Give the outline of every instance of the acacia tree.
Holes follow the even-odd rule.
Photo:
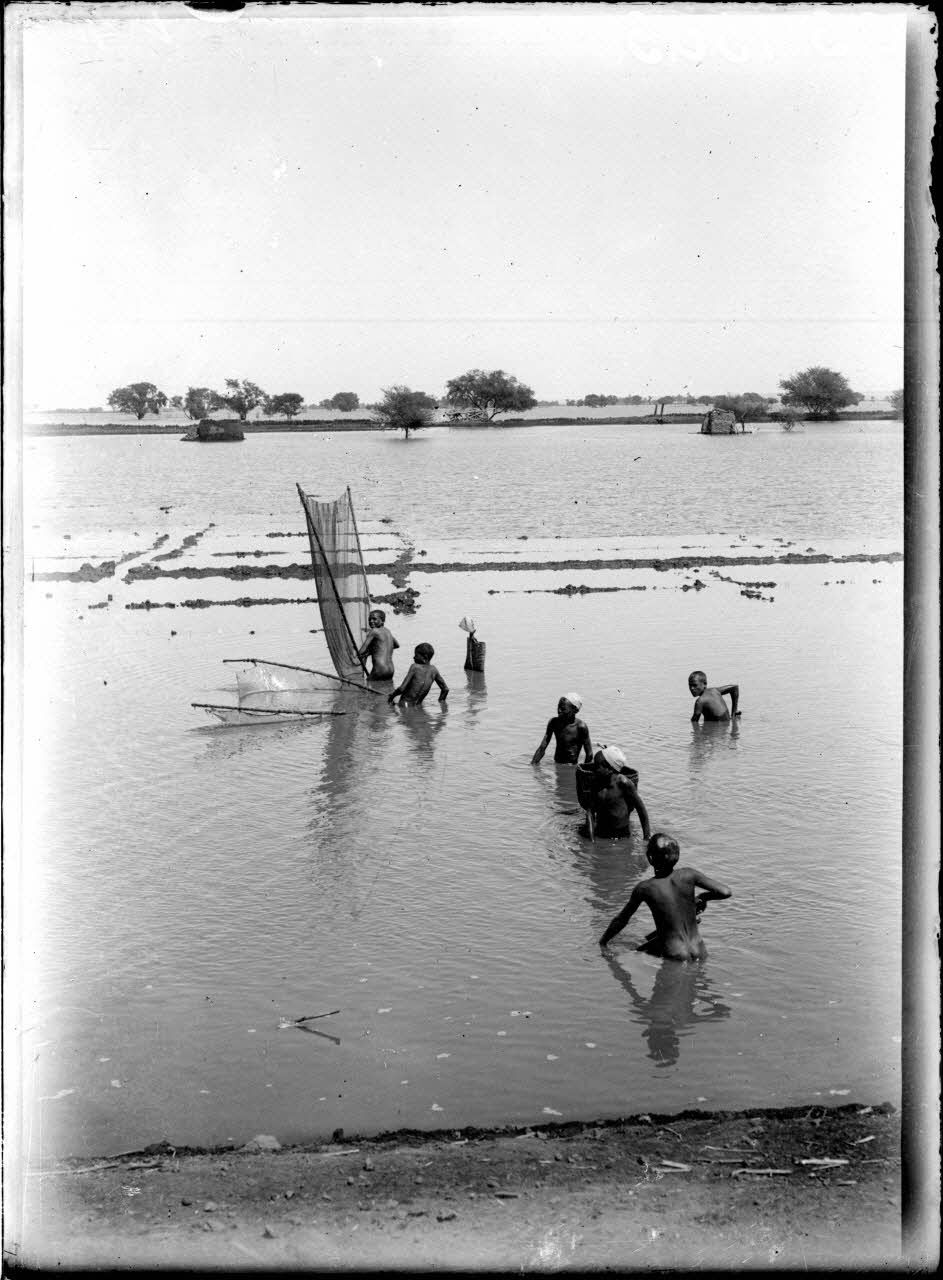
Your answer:
[[[422,391],[415,391],[404,385],[396,385],[383,390],[383,400],[369,407],[379,420],[379,424],[384,430],[403,430],[407,440],[411,430],[418,430],[430,425],[437,406],[436,401]]]
[[[813,420],[836,417],[839,409],[859,402],[863,398],[860,394],[852,390],[843,375],[825,367],[814,366],[779,382],[785,393],[782,397],[782,405],[805,407]]]
[[[225,384],[228,389],[227,393],[215,394],[213,408],[230,408],[236,412],[240,420],[245,421],[250,411],[259,405],[263,405],[266,399],[266,393],[256,384],[250,381],[227,378]]]
[[[109,394],[107,403],[110,407],[122,412],[134,413],[139,421],[149,412],[159,414],[161,408],[168,403],[166,395],[150,382],[139,382],[117,388]]]
[[[748,421],[756,421],[766,416],[767,398],[759,394],[749,392],[736,395],[727,394],[714,397],[712,403],[715,408],[732,411],[741,427],[745,427]]]
[[[513,411],[524,411],[535,406],[537,402],[531,388],[501,370],[487,371],[473,369],[460,376],[448,381],[446,385],[446,400],[456,409],[472,409],[490,421],[498,414]]]
[[[287,421],[298,414],[304,402],[303,396],[298,393],[284,393],[265,398],[264,409],[267,415],[284,415]]]
[[[206,418],[217,406],[218,396],[216,392],[209,388],[203,387],[189,387],[185,395],[181,397],[174,397],[172,403],[179,406],[186,415],[193,420],[198,421]]]

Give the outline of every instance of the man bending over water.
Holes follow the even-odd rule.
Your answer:
[[[677,868],[679,846],[675,840],[663,833],[655,833],[648,842],[646,855],[655,875],[633,887],[628,903],[611,922],[599,940],[599,945],[604,946],[623,929],[641,905],[648,905],[656,927],[655,933],[638,948],[651,954],[677,960],[697,960],[706,957],[706,948],[698,929],[697,916],[710,900],[731,898],[731,889],[692,868]],[[704,891],[695,898],[695,887]]]

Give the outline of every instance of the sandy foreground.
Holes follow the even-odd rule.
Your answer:
[[[20,1205],[8,1205],[6,1264],[34,1267],[192,1267],[334,1269],[463,1269],[832,1268],[869,1269],[907,1266],[901,1252],[900,1116],[889,1104],[657,1116],[516,1130],[404,1131],[368,1139],[336,1137],[327,1144],[263,1151],[255,1141],[242,1150],[193,1151],[160,1144],[142,1152],[98,1160],[71,1160],[26,1174]]]

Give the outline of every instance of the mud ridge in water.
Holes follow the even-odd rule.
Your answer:
[[[738,580],[732,577],[721,574],[715,570],[710,570],[711,575],[719,580],[743,587],[748,587],[752,589],[773,588],[778,584],[774,581],[763,582],[763,581],[754,582]]]
[[[180,546],[154,557],[155,562],[171,559],[178,558],[187,550],[196,546],[199,542],[215,525],[212,521],[206,528],[194,534],[184,536]]]
[[[154,602],[149,600],[126,603],[124,608],[134,610],[147,610],[161,608],[178,608],[201,609],[215,607],[250,607],[260,605],[317,605],[317,598],[253,598],[243,597],[231,600],[217,600],[195,599],[178,602]]]
[[[636,569],[652,569],[665,572],[675,569],[697,569],[711,565],[796,565],[866,563],[896,563],[904,560],[901,552],[878,554],[855,553],[843,556],[833,556],[823,553],[810,554],[792,553],[782,556],[716,556],[657,558],[635,558],[518,562],[491,561],[431,563],[412,559],[412,548],[408,548],[394,564],[371,564],[365,566],[366,573],[390,577],[395,586],[405,586],[408,573],[529,572],[556,572],[578,570],[602,571]],[[150,565],[142,565],[129,570],[124,578],[125,582],[170,578],[198,579],[216,577],[242,580],[263,578],[284,579],[304,579],[313,577],[310,565],[294,564],[286,566],[270,565],[262,566],[240,565],[223,568],[207,566],[167,570]],[[87,580],[73,574],[59,573],[55,575],[36,575],[37,579],[78,581]],[[93,571],[89,565],[83,569]]]
[[[116,561],[110,560],[94,566],[86,562],[78,570],[70,571],[50,571],[31,574],[31,579],[35,581],[56,582],[91,583],[115,576]]]
[[[407,544],[401,551],[392,565],[388,567],[387,571],[394,586],[398,588],[405,588],[407,584],[410,570],[413,565],[413,555],[414,549],[411,544]],[[374,567],[370,566],[367,571],[377,572]]]
[[[504,590],[496,589],[490,589],[487,594],[553,594],[570,596],[594,593],[610,593],[628,591],[643,591],[647,589],[646,585],[591,587],[582,584],[578,586],[567,584],[566,586],[555,588],[536,588],[519,590],[511,589]]]
[[[390,606],[395,614],[414,614],[418,607],[419,592],[412,587],[406,587],[402,590],[384,595],[371,595],[371,602],[386,604]]]
[[[667,571],[674,569],[696,569],[708,565],[784,565],[898,562],[903,560],[903,554],[899,552],[880,554],[856,553],[844,556],[832,556],[825,553],[804,554],[792,552],[782,556],[732,556],[708,555],[696,557],[648,558],[616,558],[610,559],[522,562],[485,562],[413,563],[413,571],[432,573],[442,572],[567,571],[576,569],[603,570],[648,569]],[[379,572],[378,567],[368,566],[368,571]]]

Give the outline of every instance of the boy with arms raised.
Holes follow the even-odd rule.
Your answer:
[[[697,917],[710,900],[731,898],[731,889],[694,868],[677,868],[679,847],[675,839],[657,832],[648,842],[646,855],[655,875],[635,886],[625,907],[611,922],[599,940],[599,945],[604,946],[623,929],[641,905],[648,905],[656,927],[655,932],[647,937],[638,949],[673,960],[697,960],[706,957],[706,948],[698,930]],[[696,887],[704,891],[696,897],[694,891]]]
[[[688,677],[689,690],[695,699],[694,711],[691,718],[696,723],[702,715],[705,721],[727,721],[741,714],[738,709],[739,687],[736,683],[715,687],[708,687],[705,672],[696,669]],[[724,695],[730,695],[731,707],[729,711],[724,700]]]
[[[573,691],[560,697],[557,707],[557,715],[549,720],[544,736],[530,762],[535,765],[540,762],[552,737],[555,738],[554,763],[578,763],[581,751],[585,752],[585,759],[587,766],[593,758],[592,745],[587,725],[576,716],[582,705],[581,697]]]

